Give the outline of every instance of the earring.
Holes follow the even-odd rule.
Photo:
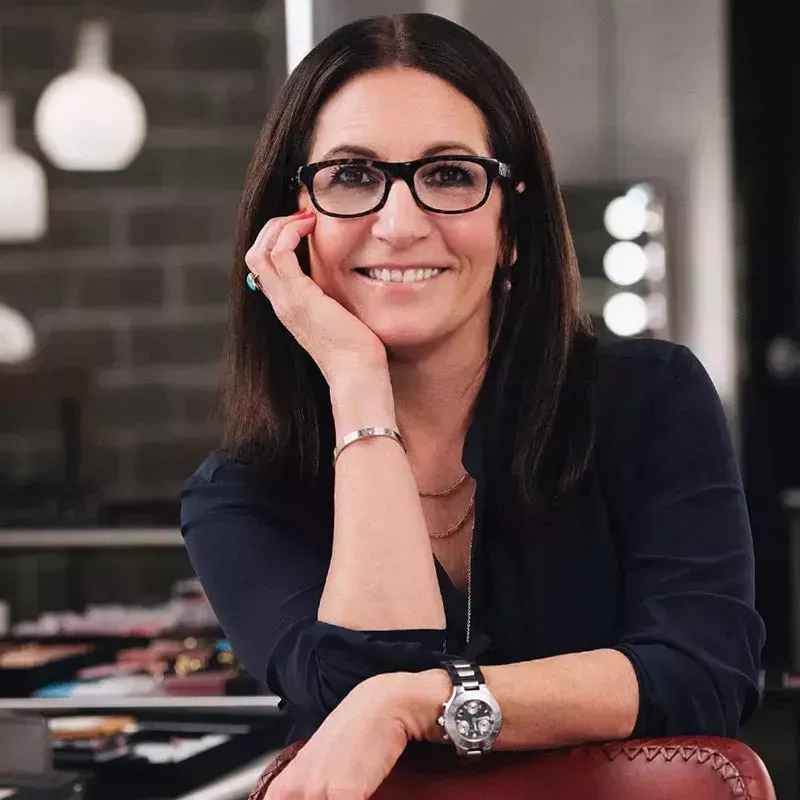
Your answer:
[[[511,289],[512,285],[510,278],[506,277],[501,281],[500,286],[501,291],[504,295],[509,293]],[[497,267],[497,272],[503,271],[507,276],[510,266],[510,265],[499,264]]]

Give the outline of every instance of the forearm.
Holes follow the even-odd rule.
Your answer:
[[[334,490],[334,536],[332,558],[318,613],[320,621],[360,630],[445,628],[445,618],[434,562],[417,488],[407,457],[397,442],[385,437],[376,437],[359,441],[346,448],[337,460]],[[337,443],[348,433],[365,427],[382,426],[397,429],[391,384],[387,372],[350,376],[331,386],[331,398]]]
[[[497,699],[503,714],[503,725],[494,749],[505,750],[545,749],[596,741],[607,741],[627,738],[635,727],[639,700],[638,684],[633,667],[625,656],[615,650],[597,650],[502,666],[481,667],[487,684]],[[436,723],[443,704],[450,696],[452,685],[444,670],[433,670],[409,676],[409,688],[406,694],[406,708],[416,737],[441,742],[441,730]]]

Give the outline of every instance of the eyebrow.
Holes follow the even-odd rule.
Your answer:
[[[346,155],[375,160],[381,160],[375,151],[362,146],[350,144],[340,144],[328,150],[319,160],[323,161]],[[424,150],[419,157],[423,158],[440,154],[444,152],[463,151],[476,156],[480,155],[474,149],[463,143],[452,141],[447,142],[439,142],[431,145]]]

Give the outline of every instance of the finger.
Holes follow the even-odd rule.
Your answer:
[[[301,209],[289,215],[273,217],[267,221],[258,234],[250,249],[257,248],[264,241],[265,237],[269,232],[274,231],[277,227],[281,227],[289,221],[303,214],[304,210]]]
[[[272,219],[262,228],[253,244],[245,256],[245,264],[256,279],[256,283],[264,290],[263,282],[269,282],[274,273],[274,267],[270,258],[270,252],[274,246],[280,232],[286,224],[294,220],[304,212],[299,212],[288,217],[277,217]]]
[[[274,245],[269,251],[270,259],[278,274],[282,279],[293,282],[307,278],[300,268],[296,253],[296,249],[302,238],[311,232],[316,222],[316,215],[311,215],[303,217],[284,226],[277,234]]]
[[[270,260],[268,251],[264,246],[265,241],[273,240],[278,236],[276,232],[288,218],[273,218],[262,228],[253,244],[246,254],[244,259],[245,263],[259,290],[269,299],[274,288],[275,281],[277,276]]]
[[[268,241],[262,245],[263,254],[258,257],[258,265],[253,267],[256,271],[257,284],[270,303],[279,320],[290,330],[298,341],[303,345],[303,331],[308,311],[306,307],[309,289],[319,289],[301,269],[294,249],[302,237],[311,231],[316,218],[313,216],[290,220],[279,230],[274,248],[269,253],[266,249]],[[276,254],[282,262],[280,269],[272,254]]]
[[[267,258],[271,258],[271,251],[274,248],[280,233],[286,226],[293,221],[300,218],[301,212],[290,217],[280,219],[280,223],[273,226],[266,232],[260,244],[260,248],[265,254]]]
[[[249,267],[251,262],[257,262],[262,254],[265,253],[264,243],[270,238],[276,238],[276,232],[292,217],[276,217],[269,220],[261,229],[246,254],[245,260]]]

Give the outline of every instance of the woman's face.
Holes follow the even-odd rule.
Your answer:
[[[364,322],[392,350],[434,345],[452,337],[479,346],[487,338],[491,308],[490,287],[500,254],[501,191],[495,180],[486,204],[473,211],[454,215],[430,213],[417,206],[407,184],[399,179],[393,185],[384,207],[366,217],[343,219],[319,214],[309,245],[311,276],[320,287]],[[463,154],[490,156],[485,122],[479,108],[445,81],[420,70],[400,67],[370,71],[345,84],[322,108],[317,119],[308,163],[335,158],[370,157],[385,161],[411,161],[428,155]],[[407,269],[412,267],[444,269],[439,275],[412,283],[381,282],[366,277],[356,270],[366,268]],[[301,209],[312,206],[305,187],[299,197]]]

